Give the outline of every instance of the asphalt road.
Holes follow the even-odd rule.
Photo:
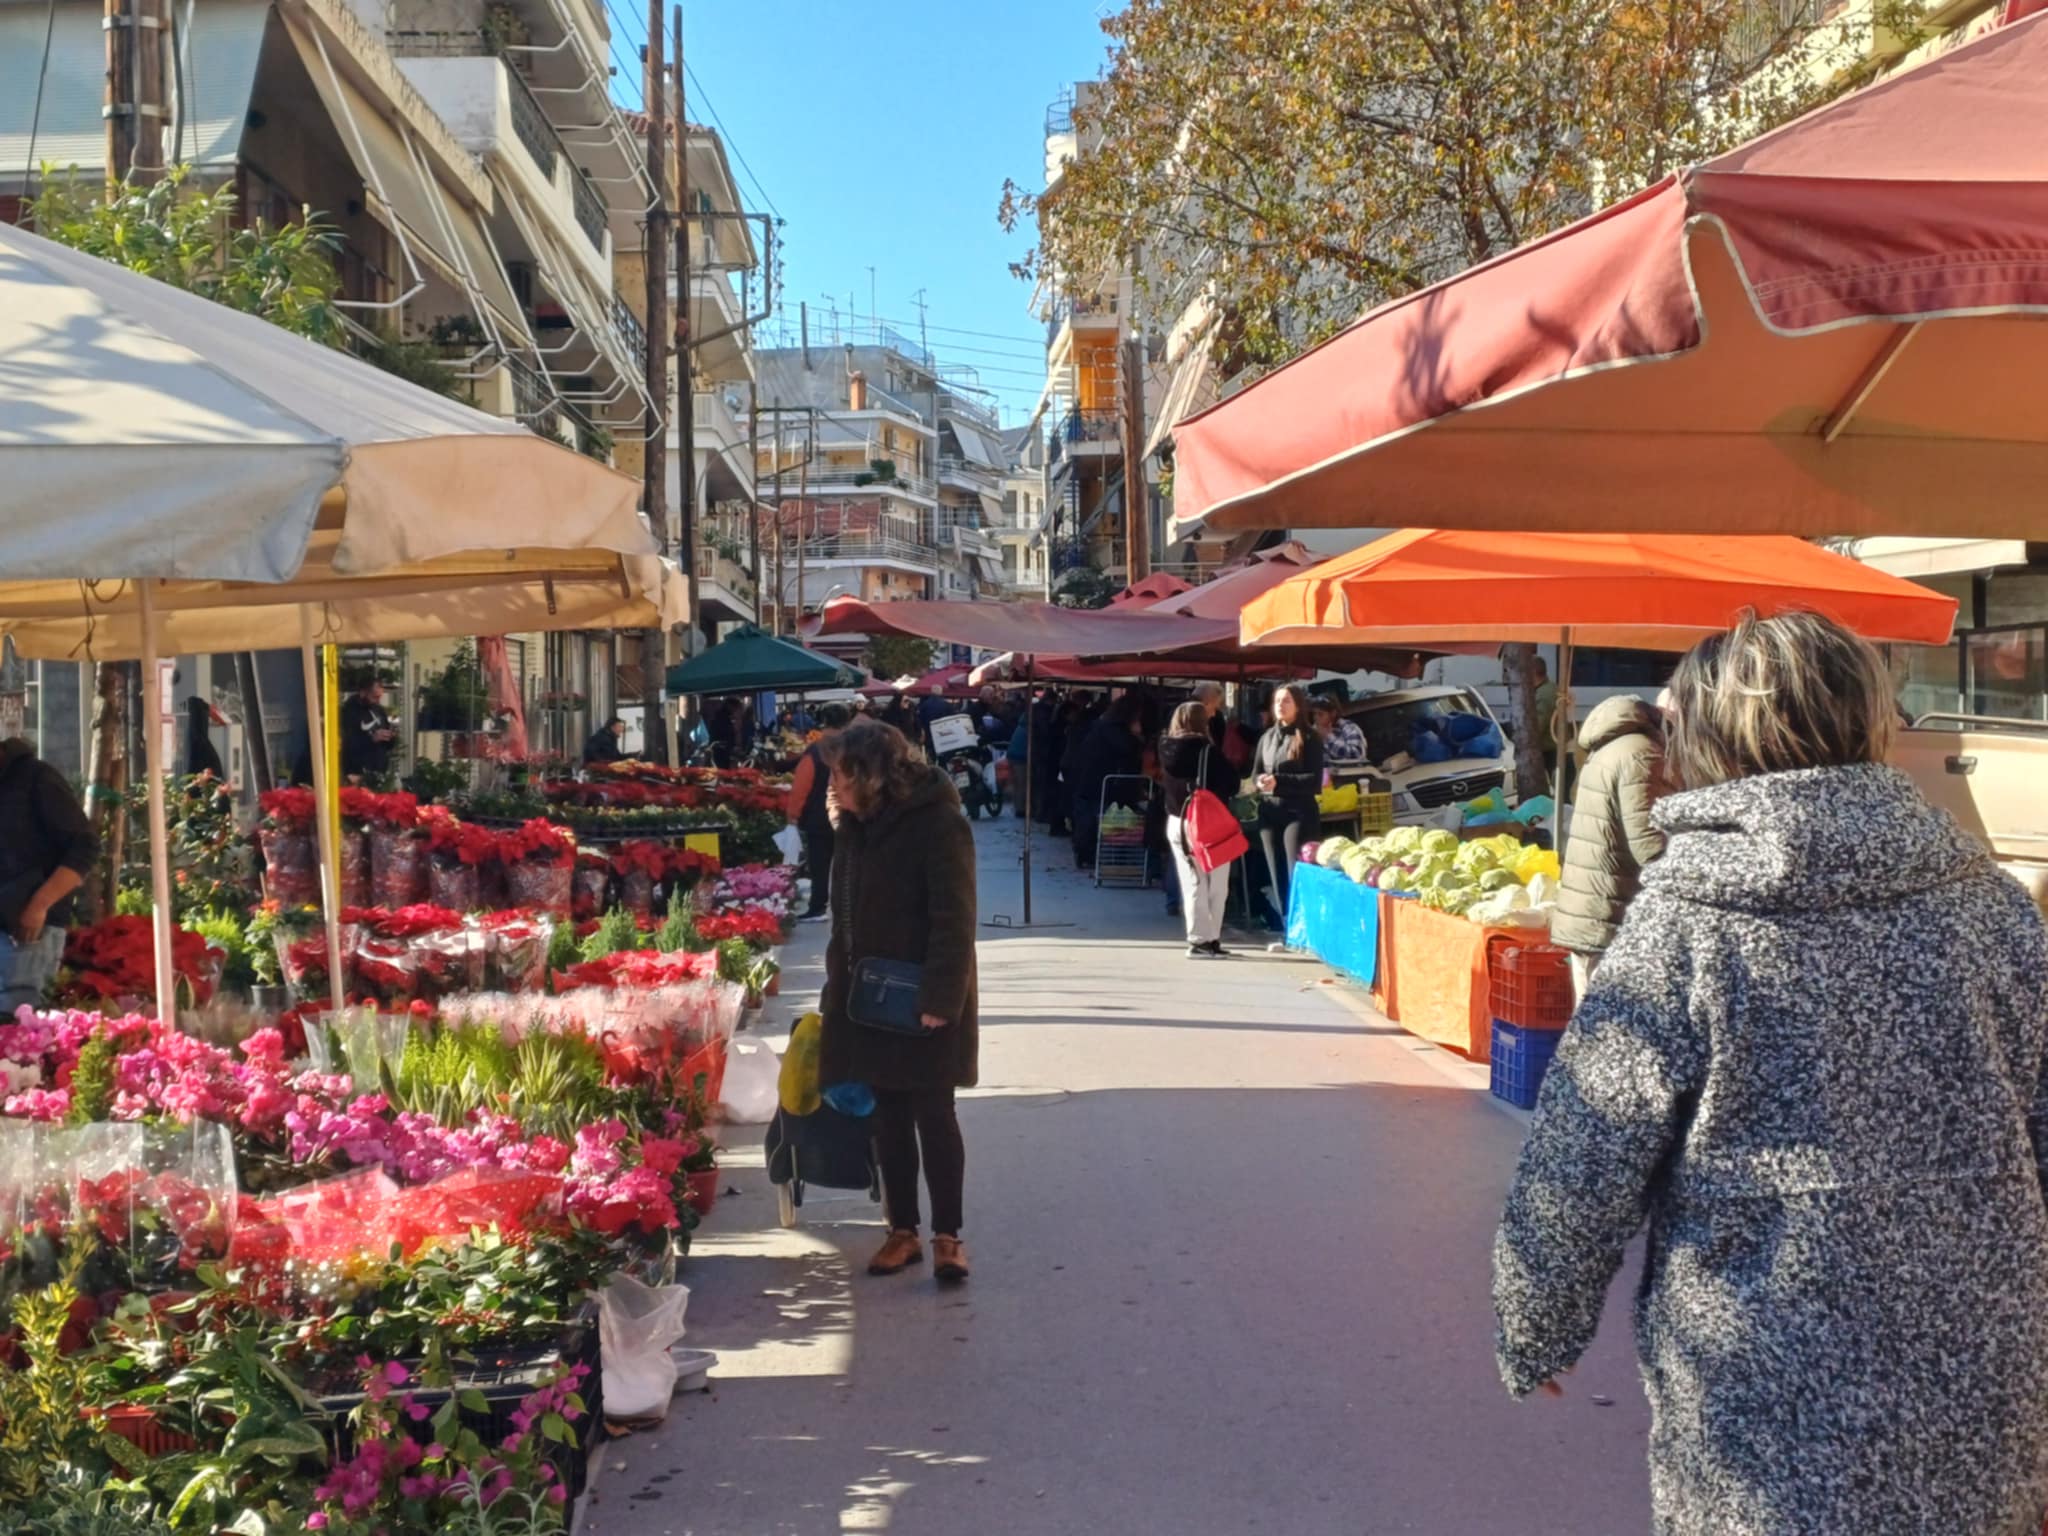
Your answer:
[[[1096,891],[1041,843],[1035,916],[1058,927],[982,930],[983,1086],[964,1102],[971,1286],[941,1293],[925,1273],[872,1281],[863,1270],[883,1226],[865,1197],[814,1196],[798,1229],[780,1229],[754,1131],[731,1129],[730,1188],[689,1257],[690,1344],[722,1355],[709,1393],[679,1396],[665,1425],[608,1446],[581,1529],[604,1536],[769,1536],[773,1533],[1288,1533],[1623,1536],[1648,1529],[1644,1402],[1628,1344],[1624,1274],[1600,1341],[1559,1400],[1510,1401],[1492,1369],[1487,1253],[1524,1121],[1485,1096],[1483,1074],[1393,1029],[1311,963],[1257,954],[1215,963],[1187,961],[1158,892]],[[980,828],[984,922],[1019,913],[1015,822]],[[807,927],[791,951],[785,1008],[816,988],[822,932]]]

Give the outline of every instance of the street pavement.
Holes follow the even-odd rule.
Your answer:
[[[971,1285],[942,1293],[925,1271],[878,1281],[863,1272],[884,1225],[865,1196],[814,1191],[797,1229],[780,1228],[755,1128],[726,1128],[728,1189],[688,1258],[689,1345],[721,1354],[709,1392],[679,1396],[665,1425],[609,1444],[580,1527],[599,1536],[726,1536],[860,1532],[913,1536],[1222,1532],[1626,1535],[1647,1530],[1646,1409],[1626,1331],[1633,1260],[1617,1284],[1600,1340],[1557,1399],[1509,1400],[1492,1368],[1488,1249],[1526,1119],[1487,1097],[1483,1071],[1397,1031],[1314,962],[1251,951],[1224,962],[1188,961],[1160,891],[1094,890],[1062,846],[1036,845],[1035,929],[999,927],[1020,917],[1017,823],[980,824],[982,1086],[963,1100]],[[787,953],[782,1022],[816,996],[824,932],[807,926]]]

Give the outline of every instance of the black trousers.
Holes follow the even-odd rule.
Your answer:
[[[805,861],[811,881],[811,890],[807,915],[819,915],[828,910],[831,873],[834,855],[835,833],[829,822],[821,825],[800,827]]]
[[[1291,873],[1309,829],[1320,818],[1314,810],[1268,802],[1261,802],[1258,822],[1259,834],[1282,924],[1286,921]]]
[[[964,1145],[956,1114],[954,1089],[876,1091],[876,1132],[890,1228],[914,1231],[921,1226],[918,1185],[921,1144],[924,1179],[932,1200],[932,1229],[935,1235],[958,1236],[963,1222]]]

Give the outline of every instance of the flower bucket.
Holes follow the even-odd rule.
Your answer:
[[[645,871],[634,869],[621,876],[621,904],[642,919],[650,917],[653,911],[653,877]]]
[[[338,853],[340,869],[341,899],[344,906],[367,907],[375,904],[372,854],[369,833],[366,828],[343,823]]]
[[[523,859],[510,864],[506,867],[506,877],[511,906],[545,911],[558,918],[570,916],[575,871],[572,864],[543,859]]]
[[[687,1205],[701,1217],[708,1217],[715,1205],[718,1196],[720,1172],[716,1167],[687,1174]]]
[[[482,905],[478,866],[438,858],[430,861],[428,873],[428,899],[434,905],[460,913],[476,910]]]
[[[572,891],[572,916],[579,920],[602,916],[606,909],[611,877],[609,868],[602,863],[578,864],[574,872]]]
[[[374,904],[392,911],[426,901],[428,853],[425,840],[420,836],[396,827],[378,825],[370,833]]]
[[[107,1431],[125,1440],[152,1458],[191,1452],[196,1449],[196,1443],[191,1438],[161,1426],[156,1409],[143,1405],[122,1405],[104,1410],[104,1426]]]
[[[286,908],[314,906],[320,903],[320,888],[317,856],[312,832],[306,828],[264,827],[257,834],[265,863],[264,885],[267,898]]]

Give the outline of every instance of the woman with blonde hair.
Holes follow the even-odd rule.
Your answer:
[[[977,916],[975,842],[949,775],[915,756],[904,734],[879,722],[857,721],[821,744],[839,814],[830,898],[832,922],[823,995],[820,1082],[865,1082],[875,1091],[878,1140],[890,1232],[869,1266],[870,1274],[891,1275],[923,1261],[918,1185],[920,1165],[931,1197],[934,1273],[943,1283],[965,1281],[969,1264],[961,1241],[965,1147],[955,1109],[955,1090],[978,1082]]]
[[[1666,839],[1556,1052],[1515,1178],[1493,1254],[1499,1366],[1512,1392],[1552,1392],[1590,1341],[1626,1244],[1647,1220],[1650,1240],[1636,1303],[1637,1345],[1653,1412],[1650,1469],[1655,1531],[1671,1536],[1835,1536],[1848,1531],[2038,1536],[2048,1504],[2048,1219],[2040,1172],[2048,1119],[2041,1067],[2048,1022],[2048,937],[2027,892],[1885,760],[1896,722],[1886,666],[1870,646],[1826,618],[1796,613],[1745,621],[1689,652],[1672,680],[1668,764],[1677,786],[1652,812]]]

